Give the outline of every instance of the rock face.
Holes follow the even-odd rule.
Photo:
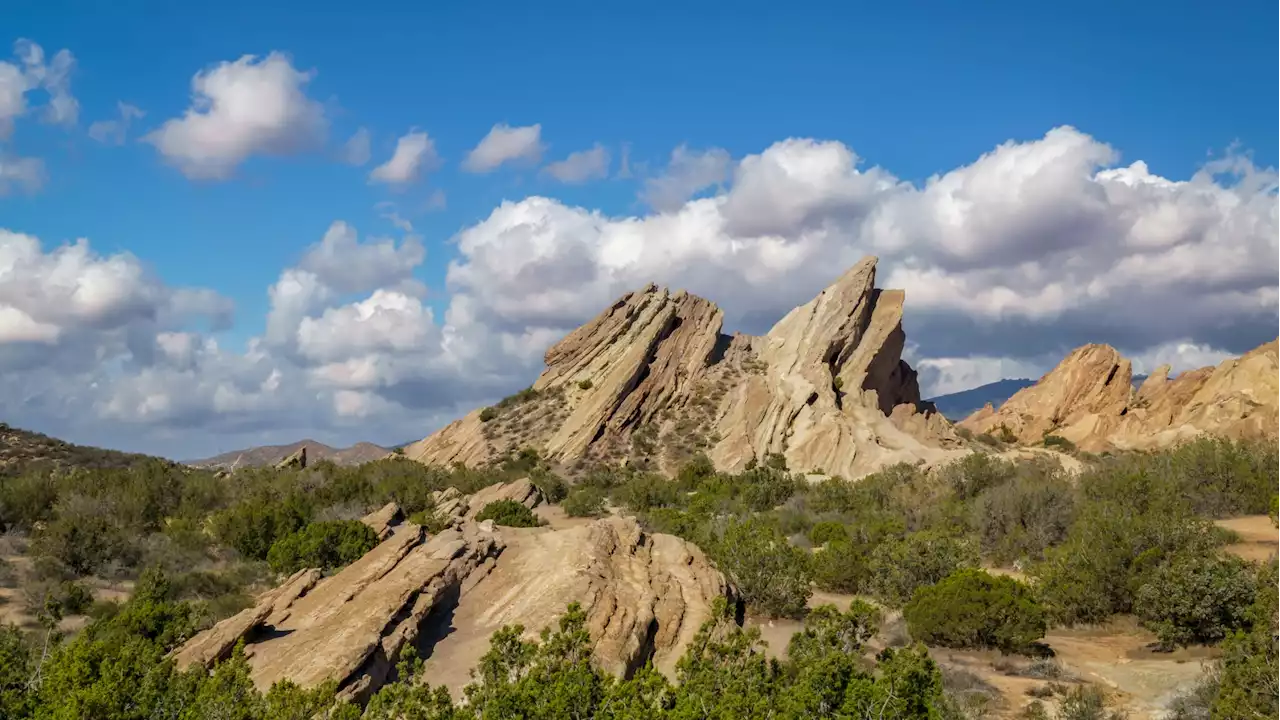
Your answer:
[[[263,691],[286,677],[307,688],[335,680],[344,696],[361,702],[385,682],[405,648],[412,644],[427,661],[426,679],[458,693],[469,680],[468,672],[487,649],[491,634],[504,625],[522,624],[529,638],[556,621],[570,602],[580,602],[587,615],[595,662],[609,671],[624,676],[650,660],[669,676],[717,596],[732,596],[732,590],[699,549],[674,536],[643,533],[634,520],[613,517],[564,527],[499,528],[465,519],[469,508],[483,508],[483,497],[456,496],[463,511],[455,526],[429,538],[419,526],[401,522],[390,525],[387,539],[355,563],[326,579],[316,570],[303,570],[259,598],[255,605],[195,636],[173,654],[178,666],[210,665],[229,656],[238,640],[244,639],[253,682]],[[517,497],[520,482],[487,489],[492,496]]]
[[[304,469],[307,465],[307,451],[304,445],[275,464],[275,469]]]
[[[1219,365],[1185,372],[1170,381],[1168,365],[1155,370],[1136,391],[1131,388],[1131,363],[1108,345],[1089,345],[1076,349],[1036,384],[1015,394],[997,410],[988,405],[959,424],[974,432],[999,432],[1006,427],[1020,443],[1037,444],[1048,434],[1060,436],[1091,452],[1112,449],[1149,449],[1169,446],[1204,433],[1239,438],[1276,438],[1280,419],[1280,367],[1277,362],[1277,341],[1273,341]]]
[[[775,452],[785,456],[791,469],[857,477],[894,462],[943,459],[961,444],[946,421],[921,399],[915,373],[900,357],[906,339],[901,327],[903,292],[874,288],[876,259],[871,256],[858,263],[812,301],[792,311],[763,337],[722,335],[723,312],[707,299],[650,285],[626,296],[546,351],[546,369],[530,389],[491,408],[476,411],[405,449],[405,456],[424,462],[482,464],[523,446],[534,446],[559,462],[647,460],[672,470],[697,452],[706,452],[721,469],[739,470],[753,459]]]

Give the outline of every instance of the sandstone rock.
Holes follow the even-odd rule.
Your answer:
[[[307,463],[307,453],[305,445],[278,462],[274,467],[277,469],[302,469],[306,467]]]
[[[1008,428],[1022,444],[1037,444],[1048,434],[1064,437],[1085,450],[1165,448],[1204,433],[1230,437],[1274,438],[1277,434],[1280,388],[1277,365],[1277,341],[1269,342],[1239,358],[1225,361],[1217,367],[1186,371],[1170,381],[1168,365],[1156,369],[1136,392],[1131,390],[1131,364],[1109,345],[1089,345],[1076,349],[1035,385],[1019,391],[998,409],[985,408],[959,423],[973,432],[997,432],[1001,426]]]
[[[445,684],[457,694],[468,680],[467,672],[486,650],[490,635],[505,625],[522,624],[528,637],[536,637],[541,628],[553,625],[570,602],[581,602],[593,644],[593,658],[605,670],[624,677],[651,659],[658,670],[673,678],[675,665],[701,624],[710,617],[710,606],[715,597],[731,596],[732,590],[697,547],[673,536],[643,533],[634,520],[610,517],[572,528],[503,529],[506,547],[487,574],[465,590],[449,621],[455,630],[436,642],[425,664],[424,677],[434,684]]]
[[[375,531],[380,541],[389,537],[393,530],[404,518],[403,512],[397,503],[392,501],[381,508],[363,517],[361,521]]]
[[[342,695],[361,702],[382,685],[407,645],[423,648],[429,682],[448,685],[456,694],[469,680],[468,672],[488,647],[490,635],[505,624],[522,624],[530,637],[557,620],[571,602],[582,603],[597,664],[623,676],[650,660],[669,677],[700,624],[709,617],[711,601],[733,591],[698,548],[674,536],[645,534],[633,520],[613,517],[562,529],[547,527],[495,531],[492,523],[461,522],[459,527],[428,537],[417,526],[403,525],[358,561],[325,580],[317,570],[302,571],[260,598],[255,606],[197,635],[173,654],[180,668],[197,664],[209,667],[228,656],[237,641],[244,638],[251,679],[262,690],[285,678],[308,688],[333,679]]]
[[[874,288],[876,259],[868,256],[813,300],[790,313],[764,337],[722,335],[723,313],[713,303],[689,294],[652,285],[625,295],[591,321],[570,333],[546,352],[546,369],[529,390],[485,411],[478,410],[405,449],[406,457],[424,462],[482,464],[523,446],[536,447],[555,462],[572,463],[582,459],[616,464],[647,457],[671,472],[697,451],[707,452],[720,469],[737,470],[768,453],[782,453],[792,469],[856,477],[898,461],[935,461],[958,454],[959,441],[944,418],[921,400],[915,372],[900,358],[906,340],[901,324],[904,293]]]
[[[542,493],[526,478],[507,483],[499,483],[485,487],[470,495],[463,495],[454,487],[432,493],[437,517],[451,525],[456,525],[464,521],[472,520],[484,507],[490,503],[502,500],[512,500],[532,509],[543,503]]]
[[[500,537],[468,528],[449,530],[423,540],[422,529],[410,525],[337,574],[305,589],[298,575],[250,609],[198,635],[174,653],[180,668],[195,663],[211,665],[242,637],[246,640],[252,680],[263,692],[280,679],[288,678],[307,688],[331,680],[337,680],[341,692],[358,701],[382,684],[406,644],[414,642],[428,612],[459,588],[470,572],[501,551]]]

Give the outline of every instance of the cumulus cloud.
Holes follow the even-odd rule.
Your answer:
[[[143,138],[187,176],[194,179],[226,179],[251,155],[285,155],[302,151],[318,145],[326,135],[328,122],[321,104],[307,97],[304,89],[315,73],[298,71],[285,54],[273,52],[260,60],[250,54],[232,62],[224,62],[196,74],[192,81],[193,103],[181,118],[170,119]]]
[[[117,102],[118,118],[98,121],[91,124],[88,130],[89,136],[96,141],[104,144],[120,146],[125,143],[129,129],[133,120],[145,117],[145,112],[133,105],[123,102]]]
[[[344,145],[341,152],[341,160],[349,165],[361,166],[367,163],[371,158],[371,135],[367,128],[360,127]]]
[[[41,115],[44,121],[57,124],[74,125],[78,119],[79,103],[70,91],[70,78],[75,66],[75,59],[70,51],[63,48],[47,61],[42,46],[28,39],[18,39],[14,45],[14,62],[0,61],[0,140],[6,140],[12,133],[15,120],[30,109],[27,93],[42,89],[48,98]]]
[[[718,186],[727,180],[731,162],[731,158],[728,152],[717,147],[704,151],[691,150],[683,144],[674,150],[665,172],[646,181],[640,197],[653,208],[659,212],[676,210],[687,200],[707,188]]]
[[[18,157],[6,154],[0,149],[0,197],[9,194],[14,187],[30,192],[35,192],[43,186],[47,176],[43,159],[28,157]]]
[[[610,159],[607,149],[597,142],[591,149],[571,153],[563,160],[551,163],[543,171],[560,182],[571,184],[579,184],[595,179],[601,179],[607,176]]]
[[[80,417],[154,437],[188,428],[187,444],[234,436],[258,445],[268,429],[277,436],[315,434],[351,439],[418,436],[453,416],[528,383],[540,369],[545,348],[627,291],[652,280],[705,295],[725,308],[728,330],[763,331],[796,304],[807,301],[865,253],[881,256],[879,285],[905,288],[908,350],[929,396],[1014,376],[1039,377],[1079,343],[1110,342],[1134,359],[1138,372],[1168,361],[1178,370],[1214,362],[1276,337],[1280,256],[1276,173],[1231,153],[1184,180],[1158,177],[1140,162],[1121,163],[1117,149],[1067,126],[1030,140],[1005,143],[969,163],[916,185],[878,167],[863,168],[853,150],[839,142],[787,139],[733,164],[726,187],[652,215],[615,217],[541,197],[506,202],[456,236],[442,304],[429,303],[414,276],[426,253],[410,231],[398,240],[360,236],[339,221],[270,287],[266,330],[241,350],[226,349],[189,323],[225,310],[215,293],[165,287],[128,256],[96,257],[83,242],[45,251],[31,237],[0,235],[0,402],[55,429]]]
[[[423,173],[435,169],[440,161],[434,142],[426,132],[420,132],[415,130],[398,139],[397,144],[392,156],[388,161],[377,167],[370,174],[370,181],[396,185],[404,185],[417,181]]]
[[[540,136],[541,124],[519,127],[512,127],[504,123],[493,126],[490,131],[468,155],[463,164],[463,170],[474,173],[488,173],[504,163],[522,160],[535,163],[539,160],[544,149]]]

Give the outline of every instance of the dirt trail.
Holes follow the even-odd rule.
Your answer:
[[[1225,550],[1246,560],[1264,563],[1277,553],[1280,548],[1277,528],[1266,515],[1251,515],[1214,521],[1216,525],[1236,532],[1240,537],[1240,542],[1228,545]]]

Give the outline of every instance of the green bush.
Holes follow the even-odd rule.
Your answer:
[[[843,523],[832,521],[824,521],[815,524],[808,532],[808,539],[816,546],[822,546],[829,543],[849,540],[849,533]]]
[[[759,518],[748,518],[744,520],[730,519],[713,550],[713,556],[721,570],[732,580],[744,599],[754,610],[769,616],[795,617],[802,614],[811,591],[809,586],[811,575],[809,553],[790,545],[775,525]]]
[[[814,553],[811,564],[814,582],[818,588],[826,591],[849,594],[860,593],[866,590],[869,578],[867,551],[866,546],[845,539],[830,541]]]
[[[1055,435],[1049,434],[1044,436],[1042,442],[1045,447],[1050,448],[1057,448],[1066,452],[1072,452],[1076,450],[1075,444],[1066,438]]]
[[[1220,667],[1219,688],[1213,709],[1213,718],[1277,718],[1280,693],[1280,664],[1277,653],[1278,647],[1277,639],[1280,635],[1277,592],[1278,570],[1274,557],[1259,573],[1255,600],[1249,612],[1250,627],[1248,631],[1234,631],[1222,645],[1223,654]]]
[[[421,510],[408,516],[407,520],[411,523],[422,526],[427,532],[433,534],[441,532],[447,528],[449,524],[445,519],[441,518],[434,508]]]
[[[593,386],[593,382],[589,379],[583,379],[576,384],[582,390],[590,390]]]
[[[275,542],[268,552],[268,564],[276,573],[289,574],[305,568],[336,569],[355,561],[378,545],[378,538],[372,528],[357,520],[343,521],[325,521],[313,523]]]
[[[563,501],[562,506],[566,514],[571,517],[596,517],[602,515],[605,510],[604,504],[605,496],[602,490],[592,487],[587,486],[574,488]]]
[[[1070,481],[1059,471],[1030,473],[1026,471],[1011,481],[988,489],[977,497],[973,505],[973,523],[980,537],[983,551],[997,562],[1009,562],[1023,558],[1040,559],[1048,548],[1058,544],[1066,537],[1075,515],[1075,500]]]
[[[1009,577],[994,576],[980,569],[966,568],[958,571],[934,585],[919,587],[902,611],[912,637],[927,644],[958,648],[993,648],[1008,652],[1024,651],[1043,636],[1047,627],[1045,614],[1029,587]]]
[[[519,502],[507,498],[489,503],[475,517],[476,521],[494,520],[494,524],[511,527],[536,527],[543,523],[531,510]]]
[[[486,423],[494,419],[498,416],[498,410],[491,406],[481,409],[479,416],[480,421]]]
[[[1144,623],[1156,633],[1164,647],[1184,646],[1193,643],[1209,643],[1223,640],[1230,632],[1247,626],[1247,614],[1255,595],[1255,579],[1251,565],[1236,557],[1201,553],[1184,553],[1175,556],[1160,565],[1138,589],[1135,610]]]
[[[900,607],[909,600],[918,588],[936,583],[961,568],[978,565],[977,552],[969,541],[929,530],[910,534],[900,539],[883,543],[872,552],[869,563],[870,587],[875,596],[890,607]]]
[[[278,540],[291,534],[303,527],[311,517],[311,506],[300,497],[292,496],[282,501],[259,498],[250,499],[215,515],[212,520],[212,532],[219,541],[235,549],[248,559],[265,560],[270,549]]]
[[[553,504],[561,502],[568,494],[569,488],[565,481],[559,476],[549,471],[536,469],[529,475],[531,483],[541,492],[546,502]]]

